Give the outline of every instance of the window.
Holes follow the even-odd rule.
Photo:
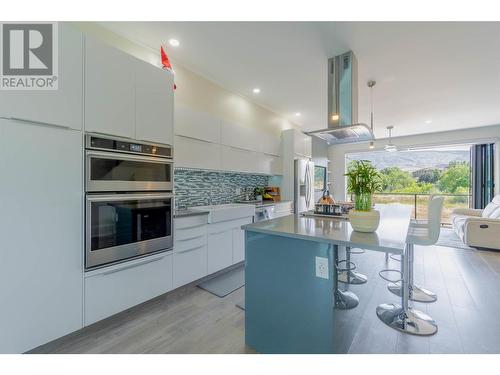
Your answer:
[[[320,166],[315,166],[314,175],[314,189],[318,191],[324,191],[326,188],[326,167]]]

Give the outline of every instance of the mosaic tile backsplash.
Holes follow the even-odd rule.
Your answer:
[[[180,168],[174,169],[175,201],[176,208],[185,207],[218,204],[232,203],[239,200],[245,199],[245,192],[249,191],[252,197],[254,187],[261,186],[268,186],[269,182],[269,177],[264,175],[259,175],[240,173],[211,171]],[[240,189],[240,194],[237,194],[237,189]]]

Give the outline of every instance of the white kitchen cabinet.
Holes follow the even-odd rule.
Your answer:
[[[174,220],[174,241],[173,264],[173,286],[176,288],[199,279],[207,275],[207,214],[176,218]]]
[[[271,175],[281,175],[281,159],[280,157],[268,154],[259,153],[257,156],[259,161],[259,165],[258,172],[261,173]]]
[[[211,233],[209,231],[207,243],[208,245],[207,249],[208,253],[208,274],[216,272],[232,265],[233,263],[233,228],[225,228],[219,231]],[[209,226],[214,226],[218,224],[212,224]]]
[[[130,138],[134,138],[135,134],[135,73],[136,59],[130,55],[89,36],[85,36],[85,131],[101,133]]]
[[[238,172],[257,173],[262,173],[260,163],[261,162],[260,155],[258,153],[237,148],[229,146],[221,145],[221,165],[223,170],[230,171]]]
[[[261,132],[256,129],[239,125],[225,121],[223,121],[221,125],[221,144],[228,146],[250,151],[260,152],[262,148],[260,141],[260,136]]]
[[[213,143],[220,143],[221,121],[216,117],[204,112],[191,109],[180,104],[175,104],[175,134],[186,137],[205,141]]]
[[[221,169],[221,145],[219,144],[181,136],[175,136],[174,163],[176,167],[180,167],[204,169],[219,170]]]
[[[59,23],[58,36],[58,53],[59,57],[58,70],[58,90],[19,90],[15,91],[5,90],[0,90],[0,117],[21,119],[25,121],[32,121],[63,126],[78,130],[82,130],[83,108],[83,37],[81,32],[64,23]]]
[[[89,325],[103,319],[172,290],[172,251],[157,254],[89,272],[85,276],[85,326]]]
[[[309,136],[295,129],[294,134],[294,142],[295,154],[301,157],[311,158],[312,156],[312,141],[311,136]]]
[[[262,136],[258,138],[258,144],[260,145],[260,149],[258,151],[271,155],[278,156],[280,156],[281,152],[281,140],[279,136],[275,136],[267,134]]]
[[[274,218],[278,217],[287,216],[291,214],[293,214],[293,202],[289,201],[285,201],[287,202],[276,202],[274,208]]]
[[[234,228],[233,231],[233,264],[239,263],[245,259],[245,238],[244,231],[240,228]]]
[[[164,70],[140,60],[135,60],[135,101],[136,105],[135,112],[135,138],[139,140],[172,145],[173,141],[173,116],[174,110],[173,75],[170,71]]]
[[[0,119],[0,193],[1,198],[0,237],[2,242],[0,254],[0,294],[2,301],[0,312],[0,353],[20,353],[82,328],[83,318],[83,185],[82,135],[80,131],[22,123]]]

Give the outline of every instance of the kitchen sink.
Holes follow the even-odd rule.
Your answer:
[[[208,219],[208,223],[215,223],[225,221],[233,220],[247,217],[254,216],[255,212],[255,206],[246,204],[229,203],[231,204],[212,205],[191,207],[190,210],[201,211],[205,211],[209,212]]]

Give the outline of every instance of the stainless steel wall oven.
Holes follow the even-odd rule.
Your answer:
[[[86,148],[85,167],[86,180],[85,211],[86,215],[85,240],[85,266],[86,270],[128,260],[157,252],[172,250],[173,243],[173,169],[172,150],[170,146],[145,143],[139,143],[124,139],[88,134],[85,141]]]

